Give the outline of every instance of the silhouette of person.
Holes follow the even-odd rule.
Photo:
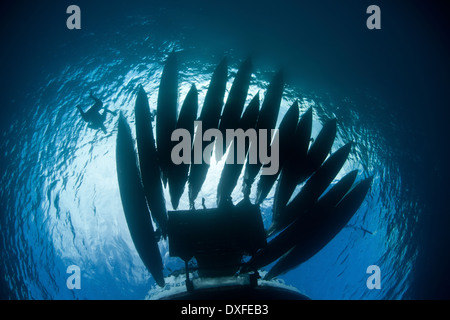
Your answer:
[[[93,129],[102,129],[103,132],[106,133],[106,129],[103,123],[106,119],[106,114],[109,113],[116,115],[116,112],[108,110],[105,106],[104,109],[102,101],[94,96],[90,90],[90,98],[94,100],[94,105],[90,107],[89,111],[84,112],[79,104],[77,108],[79,111],[83,120],[87,122],[89,127]],[[100,110],[103,108],[104,112],[100,115]]]

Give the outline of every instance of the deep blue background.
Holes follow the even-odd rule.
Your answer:
[[[2,75],[0,82],[1,128],[7,127],[19,111],[6,108],[11,100],[20,101],[33,86],[29,78],[45,69],[57,68],[66,63],[64,50],[60,48],[60,43],[69,43],[65,50],[83,48],[83,35],[90,32],[98,33],[120,27],[124,16],[136,13],[158,13],[161,30],[175,34],[181,30],[189,30],[219,53],[237,46],[260,59],[290,70],[289,74],[301,74],[309,81],[300,85],[313,87],[325,84],[330,87],[350,91],[354,86],[371,88],[392,106],[393,124],[402,128],[394,138],[403,142],[399,155],[417,153],[425,156],[418,160],[406,156],[401,161],[405,177],[420,190],[419,199],[424,205],[424,218],[418,237],[422,237],[423,248],[414,269],[415,281],[409,292],[410,298],[450,298],[450,265],[448,253],[450,219],[448,207],[448,166],[449,112],[448,93],[450,69],[448,41],[449,25],[445,6],[435,1],[316,1],[312,3],[291,1],[199,1],[76,1],[6,1],[1,4],[0,34],[1,38],[0,67]],[[78,4],[82,10],[82,30],[70,31],[65,28],[66,9],[69,4]],[[379,4],[382,14],[382,30],[369,31],[365,28],[366,8],[371,4]],[[9,295],[4,285],[0,285],[1,298]],[[0,157],[0,169],[4,168],[4,159]]]

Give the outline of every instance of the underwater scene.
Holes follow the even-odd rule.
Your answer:
[[[449,64],[448,25],[441,4],[412,1],[234,1],[77,1],[7,2],[1,12],[2,65],[0,139],[0,298],[5,300],[140,299],[273,299],[362,300],[444,299],[450,298],[448,267],[449,224],[447,166]]]

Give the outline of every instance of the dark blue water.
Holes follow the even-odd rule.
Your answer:
[[[448,189],[443,183],[447,175],[445,159],[448,131],[446,127],[446,101],[442,95],[448,87],[448,48],[443,40],[447,29],[439,8],[410,2],[391,4],[380,1],[382,30],[369,31],[365,26],[367,1],[319,1],[315,4],[259,1],[242,4],[232,1],[213,3],[198,1],[165,3],[157,1],[77,2],[82,12],[82,29],[69,31],[65,25],[67,1],[5,5],[1,22],[2,50],[0,169],[1,245],[0,281],[2,298],[35,299],[143,299],[155,284],[136,253],[127,227],[120,200],[115,163],[116,116],[108,115],[105,124],[108,133],[88,128],[79,116],[76,104],[89,105],[88,91],[92,90],[111,110],[122,111],[134,131],[134,103],[136,87],[141,83],[148,94],[151,108],[155,109],[159,82],[165,58],[174,48],[180,54],[180,102],[184,98],[192,83],[196,84],[202,104],[214,66],[226,55],[230,64],[228,89],[241,61],[251,54],[255,67],[248,99],[260,89],[263,94],[274,71],[282,67],[287,79],[279,120],[295,99],[299,99],[302,113],[311,105],[314,111],[313,136],[317,134],[326,118],[337,117],[338,135],[333,151],[350,140],[355,142],[351,156],[337,178],[356,168],[362,177],[374,175],[372,188],[361,208],[339,235],[314,257],[279,279],[315,299],[395,299],[448,297],[448,276],[443,272],[448,264],[446,228],[449,222],[448,211],[442,204]],[[205,197],[207,207],[214,206],[216,188],[221,170],[221,163],[212,166],[199,197]],[[66,287],[67,268],[75,264],[81,269],[81,290],[71,290]],[[366,285],[369,265],[379,265],[381,272],[381,290],[369,290]],[[168,255],[168,244],[163,241],[160,245],[167,276],[183,264]],[[265,224],[270,223],[273,191],[262,206]],[[186,192],[182,198],[180,209],[188,207]],[[168,194],[166,189],[166,203],[171,210]]]

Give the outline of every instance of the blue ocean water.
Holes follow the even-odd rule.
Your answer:
[[[430,212],[439,211],[426,192],[438,186],[433,177],[441,175],[442,163],[427,152],[438,144],[420,133],[425,128],[440,137],[442,132],[432,126],[412,101],[432,97],[412,91],[412,84],[429,91],[420,75],[423,65],[416,66],[417,56],[399,56],[413,47],[408,36],[395,34],[405,30],[388,18],[401,11],[386,4],[386,22],[379,34],[370,33],[365,26],[365,4],[348,1],[344,9],[329,1],[316,5],[260,2],[243,5],[233,2],[212,4],[196,1],[189,4],[132,1],[112,4],[101,1],[95,4],[79,1],[82,12],[82,29],[69,31],[65,26],[67,2],[37,4],[23,27],[8,18],[2,23],[16,27],[3,31],[6,45],[2,54],[6,80],[2,80],[2,108],[8,112],[2,121],[0,146],[1,164],[0,198],[1,204],[0,228],[2,298],[35,299],[143,299],[155,283],[140,260],[131,240],[121,205],[115,166],[115,145],[117,116],[108,115],[105,124],[107,132],[88,128],[74,106],[81,104],[86,108],[93,103],[88,98],[89,89],[111,110],[123,112],[134,133],[134,103],[137,85],[143,85],[148,95],[151,108],[155,110],[159,82],[165,58],[173,50],[178,52],[180,64],[180,103],[193,83],[198,87],[201,107],[213,69],[224,55],[229,61],[229,89],[240,62],[250,55],[255,65],[248,100],[258,91],[264,93],[272,74],[280,67],[285,71],[287,81],[278,122],[294,100],[299,99],[302,114],[312,105],[314,112],[313,135],[317,135],[325,119],[336,117],[338,124],[338,137],[332,151],[349,141],[355,141],[351,156],[337,178],[354,169],[359,169],[360,178],[374,175],[372,187],[364,203],[346,227],[315,257],[279,278],[314,299],[400,299],[415,297],[424,260],[430,256],[429,244]],[[207,207],[215,206],[215,194],[221,168],[216,163],[211,168],[198,199],[205,198]],[[381,271],[381,290],[368,290],[366,268],[377,264]],[[168,243],[163,241],[160,245],[166,276],[182,266],[181,262],[168,256]],[[81,289],[69,290],[66,284],[69,265],[78,265],[81,271]],[[270,224],[273,190],[262,206],[264,222]],[[404,51],[392,52],[389,46],[397,43],[402,38]],[[179,209],[189,207],[185,192]],[[412,62],[419,71],[406,68]],[[239,199],[239,190],[235,189],[234,199]],[[168,209],[172,208],[165,189]],[[11,6],[12,14],[21,11]]]

